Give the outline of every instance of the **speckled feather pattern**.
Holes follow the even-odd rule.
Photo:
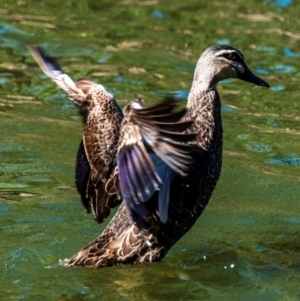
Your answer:
[[[80,79],[74,83],[82,98],[77,97],[73,88],[72,96],[68,95],[75,103],[84,119],[84,126],[83,139],[84,151],[90,170],[85,189],[81,188],[81,195],[85,206],[88,212],[92,212],[94,217],[98,222],[102,222],[110,213],[110,209],[120,204],[121,200],[118,194],[118,190],[116,185],[111,185],[110,182],[117,183],[117,173],[115,170],[115,161],[117,150],[120,129],[122,124],[123,114],[112,95],[107,92],[103,87],[87,79]],[[81,95],[85,95],[84,99]]]
[[[84,79],[84,84],[79,80],[76,84],[78,86],[90,84],[90,89],[86,91],[89,105],[87,109],[89,113],[86,119],[83,136],[83,140],[86,156],[90,166],[91,170],[86,192],[87,197],[89,198],[90,208],[93,213],[94,217],[98,222],[102,222],[110,213],[110,208],[117,206],[121,203],[118,193],[118,188],[114,185],[110,185],[110,182],[117,182],[117,172],[115,172],[117,147],[118,147],[119,133],[122,124],[123,114],[112,96],[93,82]],[[111,189],[108,191],[108,186]]]
[[[200,109],[188,111],[184,118],[189,120],[189,113],[193,116],[197,116],[197,121],[189,131],[194,131],[196,126],[201,129],[201,133],[208,134],[204,149],[200,146],[204,143],[198,136],[197,142],[191,154],[193,158],[192,167],[187,177],[176,175],[171,187],[171,201],[169,211],[169,217],[167,223],[162,223],[158,218],[156,213],[157,209],[153,202],[149,201],[149,210],[151,213],[146,220],[146,224],[149,231],[146,233],[140,231],[133,225],[132,220],[128,217],[125,206],[122,204],[113,218],[101,235],[69,260],[66,266],[80,266],[93,267],[110,266],[120,264],[148,262],[160,260],[165,256],[168,251],[194,224],[204,209],[208,202],[219,178],[221,169],[222,145],[222,130],[219,97],[204,100],[212,103],[207,106],[213,109],[211,113],[216,130],[207,129],[202,131],[205,126],[201,122],[206,121],[207,112]],[[157,196],[153,195],[153,201]],[[128,241],[133,242],[128,245]]]
[[[219,97],[216,91],[208,91],[194,94],[183,120],[194,120],[194,124],[185,132],[193,134],[196,130],[197,136],[191,156],[193,157],[192,166],[187,177],[176,175],[171,187],[171,201],[169,211],[169,217],[166,223],[162,223],[158,218],[155,203],[156,195],[153,196],[153,201],[148,204],[150,214],[145,222],[149,231],[145,233],[138,230],[128,215],[125,206],[121,205],[117,212],[102,234],[68,261],[67,266],[80,266],[93,267],[110,266],[120,264],[148,262],[160,260],[165,256],[168,251],[194,224],[206,206],[220,176],[222,157],[222,128]],[[128,245],[128,241],[133,242]]]
[[[92,211],[99,223],[108,216],[111,208],[121,203],[116,213],[100,236],[90,243],[71,258],[64,266],[102,267],[123,264],[134,264],[161,260],[178,240],[189,231],[204,210],[215,188],[221,172],[222,160],[222,136],[221,105],[217,87],[218,81],[229,78],[238,78],[262,86],[269,86],[266,82],[254,75],[245,64],[243,55],[237,49],[224,45],[216,45],[208,48],[201,56],[197,64],[185,112],[174,113],[174,101],[166,102],[143,111],[143,100],[138,100],[128,105],[122,113],[113,97],[100,85],[86,79],[81,79],[74,83],[71,79],[58,68],[53,60],[49,58],[36,46],[31,46],[30,51],[42,70],[67,93],[77,107],[84,120],[83,142],[80,144],[77,156],[76,183],[83,202],[88,211]],[[162,122],[164,118],[168,120],[168,124]],[[167,205],[162,199],[167,197]],[[146,175],[148,168],[151,172]]]

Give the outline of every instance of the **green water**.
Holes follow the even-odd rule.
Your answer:
[[[300,5],[296,0],[234,1],[173,0],[117,1],[61,1],[5,0],[0,3],[0,116],[1,120],[0,135],[0,242],[0,300],[300,300],[300,203],[300,122],[299,118],[300,98],[299,86],[300,78]],[[204,213],[189,233],[177,243],[163,261],[159,263],[98,269],[62,268],[60,264],[98,235],[105,226],[96,224],[89,215],[85,214],[74,186],[74,161],[82,130],[82,125],[75,109],[63,93],[42,74],[26,49],[25,43],[35,43],[44,47],[73,78],[85,76],[100,82],[123,104],[140,95],[149,103],[158,101],[165,94],[176,91],[184,104],[192,79],[194,67],[200,53],[211,44],[228,43],[242,51],[251,69],[271,84],[271,89],[260,88],[244,82],[232,80],[221,83],[219,87],[223,108],[224,138],[224,162],[221,178],[213,197]]]

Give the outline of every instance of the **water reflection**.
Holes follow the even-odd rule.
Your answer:
[[[256,141],[251,141],[246,144],[245,145],[246,148],[251,151],[262,153],[268,152],[272,151],[272,147],[271,145],[267,145],[263,143]]]
[[[153,18],[164,19],[170,19],[170,16],[166,14],[165,14],[158,10],[154,10],[151,14],[151,15]]]
[[[275,47],[259,46],[257,46],[256,49],[258,51],[262,51],[267,52],[272,55],[276,54],[277,50]]]
[[[294,52],[287,48],[284,48],[284,55],[288,57],[293,57],[297,58],[300,57],[300,53],[298,53]]]
[[[280,165],[291,166],[300,166],[300,158],[294,157],[284,157],[280,158],[271,158],[265,161],[267,162],[267,163]]]
[[[269,74],[269,72],[267,68],[265,67],[264,67],[258,66],[260,67],[256,67],[255,70],[257,73],[264,74]]]
[[[270,88],[270,89],[274,91],[279,92],[284,90],[284,87],[282,86],[274,86]]]
[[[272,6],[277,7],[287,7],[292,5],[293,3],[293,1],[291,0],[273,0],[269,1],[265,1]]]
[[[270,67],[270,69],[275,71],[279,73],[289,73],[295,71],[295,67],[290,65],[278,65]]]

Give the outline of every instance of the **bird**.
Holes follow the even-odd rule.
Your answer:
[[[28,45],[30,52],[44,73],[66,92],[78,109],[83,118],[84,127],[82,140],[77,153],[75,177],[76,185],[83,204],[87,211],[92,213],[96,221],[100,223],[108,217],[112,208],[119,206],[115,214],[101,234],[67,261],[64,265],[68,267],[79,266],[93,268],[113,266],[123,264],[137,264],[162,260],[174,244],[190,230],[207,206],[221,174],[223,134],[221,115],[221,103],[217,85],[220,81],[231,78],[236,78],[260,86],[269,87],[268,83],[253,73],[246,64],[243,54],[239,50],[227,45],[214,45],[207,48],[201,55],[197,62],[191,87],[185,109],[178,109],[178,103],[172,95],[167,95],[160,103],[146,108],[144,99],[135,99],[121,110],[114,97],[102,85],[85,78],[74,81],[58,67],[57,63],[36,45]]]

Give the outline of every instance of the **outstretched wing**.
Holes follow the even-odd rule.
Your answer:
[[[123,114],[112,96],[103,89],[100,89],[91,84],[89,95],[91,104],[87,118],[83,135],[83,142],[86,156],[91,168],[90,177],[89,177],[87,194],[90,201],[90,206],[95,218],[100,222],[109,215],[110,209],[121,203],[118,192],[118,185],[117,172],[115,171],[116,163],[116,156]],[[88,80],[82,80],[86,85]]]
[[[189,155],[191,148],[189,142],[195,138],[195,134],[184,134],[183,132],[193,124],[189,121],[185,122],[177,122],[182,118],[186,111],[173,112],[176,106],[176,100],[171,97],[167,97],[161,104],[145,109],[140,101],[133,102],[124,109],[124,123],[122,129],[118,151],[118,163],[120,187],[122,198],[131,217],[138,226],[143,227],[142,219],[146,219],[148,212],[145,204],[158,190],[158,209],[160,220],[166,223],[168,216],[169,197],[170,187],[173,176],[177,173],[183,176],[187,173],[191,158]]]
[[[102,222],[110,213],[110,208],[117,206],[121,202],[118,193],[118,182],[116,168],[116,155],[123,114],[112,95],[105,90],[103,86],[84,78],[80,79],[75,82],[59,68],[53,59],[49,57],[37,46],[29,46],[29,50],[38,64],[45,74],[51,78],[56,84],[66,92],[69,97],[78,108],[80,113],[83,117],[85,126],[83,135],[83,139],[78,150],[76,166],[76,183],[79,194],[80,193],[82,201],[88,212],[93,212],[94,217],[98,222]]]

